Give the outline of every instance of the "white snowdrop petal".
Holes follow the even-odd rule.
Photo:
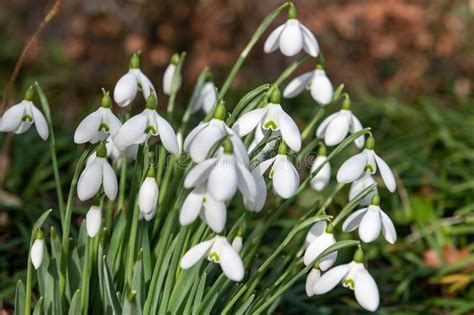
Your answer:
[[[314,283],[320,278],[321,274],[320,270],[318,269],[312,268],[310,272],[307,277],[305,288],[306,292],[306,294],[310,297],[314,295],[313,290]]]
[[[259,109],[255,109],[245,114],[239,118],[232,128],[240,137],[244,136],[250,133],[257,125],[261,121],[263,117],[267,112],[267,108],[261,108]]]
[[[272,157],[274,158],[271,158],[262,162],[255,167],[262,176],[270,166],[275,162],[276,158],[277,157]]]
[[[286,22],[286,26],[281,33],[279,40],[279,45],[281,52],[285,55],[289,57],[295,56],[297,54],[302,50],[303,46],[303,36],[302,31],[299,25],[299,22],[295,19],[291,19]]]
[[[171,94],[172,81],[174,73],[175,73],[176,69],[176,65],[172,64],[169,64],[166,69],[164,73],[163,80],[163,88],[164,94],[169,95]]]
[[[338,284],[339,284],[348,272],[350,264],[344,264],[335,267],[331,269],[326,272],[314,283],[313,288],[313,293],[317,295],[325,294],[330,291]]]
[[[365,215],[363,216],[359,226],[359,236],[362,241],[366,243],[369,243],[376,240],[380,234],[381,228],[381,222],[380,211],[374,206],[369,206],[369,207]]]
[[[393,244],[396,242],[397,236],[396,230],[392,221],[390,218],[384,211],[380,210],[380,213],[382,222],[382,233],[387,241],[391,244]]]
[[[335,263],[337,258],[337,251],[334,251],[322,257],[318,262],[321,270],[323,271],[327,270],[332,267]]]
[[[27,101],[23,101],[8,109],[4,114],[2,118],[2,121],[1,130],[6,132],[10,132],[18,128],[22,121],[23,116],[25,112],[26,102]]]
[[[78,196],[81,201],[87,200],[93,197],[99,190],[102,183],[102,164],[97,158],[88,165],[81,174],[78,181],[77,190]]]
[[[74,143],[79,144],[85,143],[89,141],[99,132],[99,128],[101,123],[102,116],[99,111],[95,111],[87,116],[81,121],[76,130],[74,134]]]
[[[371,174],[365,173],[358,179],[351,184],[349,195],[349,201],[353,200],[355,198],[366,188],[370,186],[376,182],[374,180]],[[371,201],[372,197],[377,191],[377,187],[373,187],[375,188],[369,192],[360,202],[361,205],[369,205]]]
[[[188,250],[181,260],[180,265],[182,269],[188,269],[198,262],[198,261],[204,257],[214,243],[214,239],[212,239],[200,243]]]
[[[207,186],[208,190],[212,197],[218,201],[227,201],[231,199],[235,194],[237,189],[238,179],[238,175],[236,169],[235,162],[232,157],[227,155],[223,155],[219,160],[209,175]]]
[[[358,154],[357,154],[345,161],[339,169],[336,178],[339,183],[347,183],[352,182],[360,177],[364,170],[367,162],[367,153],[365,150]]]
[[[205,198],[204,207],[204,211],[205,221],[212,230],[217,233],[221,233],[225,226],[227,216],[227,212],[226,207],[224,202],[219,202],[215,200],[209,194]]]
[[[118,80],[114,89],[114,99],[117,104],[122,107],[126,107],[132,102],[135,97],[137,93],[138,87],[138,82],[134,74],[128,72]]]
[[[33,105],[31,105],[32,110],[33,114],[33,117],[36,129],[38,133],[43,140],[47,140],[48,139],[49,131],[47,122],[45,117],[41,111]]]
[[[324,70],[316,70],[313,78],[311,84],[311,94],[314,100],[320,104],[325,105],[329,104],[332,100],[333,94],[333,87],[330,81],[326,75]]]
[[[155,178],[151,177],[146,177],[140,188],[139,193],[138,202],[139,200],[139,208],[141,212],[145,213],[149,213],[156,210],[159,192],[159,189],[157,184]]]
[[[350,132],[353,134],[363,129],[362,125],[358,118],[355,115],[351,114],[351,125]],[[360,149],[362,149],[364,145],[365,141],[365,136],[363,135],[359,137],[354,141],[354,142],[356,146]]]
[[[193,103],[193,108],[192,113],[196,112],[201,109],[203,109],[205,113],[209,113],[214,107],[217,101],[217,90],[213,82],[206,82],[200,92],[198,99],[194,105]]]
[[[178,154],[179,152],[179,147],[177,137],[171,125],[163,118],[157,113],[155,111],[155,117],[157,121],[159,135],[164,147],[171,153],[174,154]]]
[[[96,236],[100,230],[101,224],[102,219],[101,210],[100,208],[96,206],[92,206],[88,211],[86,215],[86,229],[88,236],[92,238]]]
[[[328,184],[330,180],[331,174],[331,167],[329,163],[329,162],[325,164],[324,164],[320,170],[312,179],[310,183],[311,187],[315,190],[318,191],[322,191]],[[315,160],[311,168],[311,172],[313,172],[325,161],[327,157],[325,156],[318,156]]]
[[[122,126],[119,131],[114,138],[114,142],[118,149],[124,151],[128,146],[138,142],[137,141],[146,133],[144,133],[147,126],[148,118],[146,112],[142,112],[126,121]]]
[[[303,48],[306,53],[313,57],[317,57],[319,54],[319,45],[316,39],[311,31],[306,27],[303,24],[299,23],[302,31],[303,39]]]
[[[112,168],[108,162],[108,161],[104,159],[102,167],[103,171],[103,186],[105,195],[111,200],[115,200],[117,194],[118,188],[117,179],[115,174]]]
[[[202,161],[204,162],[199,163],[192,168],[188,173],[185,179],[184,184],[184,188],[189,188],[197,186],[201,184],[207,180],[211,171],[217,160],[217,158],[212,158]]]
[[[327,127],[334,118],[338,116],[339,112],[337,112],[330,115],[322,121],[322,122],[318,127],[316,133],[317,138],[319,139],[323,139],[326,131]]]
[[[298,187],[300,179],[298,174],[296,170],[292,164],[288,160],[286,156],[276,159],[275,163],[273,177],[273,186],[277,194],[282,198],[287,199],[294,195],[295,192]]]
[[[357,274],[355,280],[354,279],[355,284],[354,289],[356,299],[359,304],[365,309],[373,312],[378,308],[380,300],[379,293],[376,283],[372,277],[364,267]]]
[[[44,240],[42,239],[36,239],[33,243],[30,254],[31,257],[31,261],[33,265],[36,270],[40,268],[43,261],[44,255]]]
[[[227,127],[227,132],[231,135],[230,139],[233,145],[234,150],[234,154],[240,162],[247,166],[249,163],[249,159],[247,151],[241,139],[236,135],[232,129],[228,128]]]
[[[241,250],[243,245],[243,241],[241,236],[235,236],[233,240],[231,245],[234,250],[236,253],[240,253]]]
[[[374,153],[375,159],[378,167],[380,171],[381,176],[385,184],[385,185],[390,192],[394,192],[396,188],[396,182],[393,174],[390,168],[383,159],[381,159],[378,155]]]
[[[203,197],[203,192],[201,188],[197,188],[192,190],[186,198],[183,203],[180,214],[179,218],[181,225],[188,225],[194,222],[198,216],[200,212],[202,207]]]
[[[199,132],[195,137],[193,141],[189,146],[189,153],[192,159],[197,163],[198,163],[206,159],[206,158],[214,144],[225,136],[224,130],[218,124],[215,120],[211,120],[208,125]]]
[[[220,258],[220,262],[219,263],[221,267],[223,272],[230,280],[234,281],[239,282],[243,279],[244,275],[244,266],[242,261],[240,257],[237,253],[228,242],[226,239],[222,244],[219,250],[218,254]]]
[[[255,201],[257,196],[257,189],[255,181],[253,176],[252,175],[245,166],[241,163],[237,162],[236,164],[237,168],[238,180],[238,188],[241,192],[244,197],[244,198]]]
[[[305,252],[303,260],[304,264],[307,266],[315,262],[315,260],[322,252],[335,243],[335,238],[334,240],[333,234],[323,233],[323,235],[319,236],[317,239],[310,243]],[[324,268],[321,268],[323,271],[329,268],[330,261]]]
[[[333,146],[337,145],[343,141],[347,134],[349,130],[351,121],[350,120],[350,113],[346,110],[341,110],[337,116],[330,122],[326,130],[324,139],[327,146]]]
[[[287,24],[283,24],[279,26],[274,30],[272,32],[269,36],[265,42],[264,47],[264,52],[266,53],[270,53],[278,49],[280,36],[284,29],[286,25]]]
[[[305,239],[306,247],[316,239],[316,238],[321,236],[325,232],[327,225],[326,221],[317,221],[317,222],[313,224],[311,228],[308,232]]]
[[[310,71],[312,72],[305,73],[293,79],[286,87],[282,95],[286,98],[292,98],[296,96],[302,92],[309,84],[314,75],[314,71]]]
[[[365,214],[367,210],[367,208],[363,208],[363,209],[358,210],[353,213],[344,221],[343,226],[342,228],[344,232],[351,232],[358,228],[359,226],[361,221]]]
[[[105,119],[107,124],[109,128],[109,134],[113,136],[115,136],[118,132],[120,129],[122,125],[121,121],[114,115],[111,109],[104,109],[105,111]]]
[[[278,122],[283,139],[290,148],[296,152],[298,152],[301,148],[301,135],[299,130],[296,124],[290,116],[281,109],[278,115]]]
[[[196,137],[203,129],[207,127],[209,123],[202,123],[195,127],[188,135],[185,139],[183,147],[184,149],[184,151],[189,152],[190,146],[193,142]]]
[[[143,217],[146,221],[150,221],[154,217],[156,213],[156,209],[151,212],[149,213],[143,213]]]
[[[256,168],[251,173],[256,185],[257,192],[255,200],[251,200],[247,198],[244,195],[244,204],[247,209],[252,211],[259,212],[262,210],[266,200],[267,194],[267,190],[265,181],[262,175],[258,169]]]
[[[137,76],[137,80],[141,83],[142,91],[143,96],[145,100],[147,100],[150,94],[151,91],[155,96],[157,99],[157,94],[155,89],[153,85],[147,76],[139,69],[134,69],[135,71],[135,75]]]

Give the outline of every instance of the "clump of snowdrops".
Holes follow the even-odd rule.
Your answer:
[[[375,312],[380,302],[378,287],[367,266],[364,249],[381,235],[392,245],[396,240],[396,231],[389,217],[382,209],[375,176],[380,176],[387,190],[395,191],[396,183],[390,168],[377,153],[370,128],[365,128],[352,111],[350,98],[342,85],[334,89],[326,73],[318,42],[312,33],[298,20],[295,7],[289,2],[278,7],[265,18],[232,68],[224,84],[218,89],[208,68],[202,71],[183,115],[177,116],[175,106],[182,81],[184,53],[173,55],[160,83],[167,101],[158,100],[155,86],[142,70],[138,53],[131,57],[128,71],[116,82],[112,96],[105,88],[98,108],[79,123],[74,134],[74,141],[82,152],[77,162],[66,202],[61,188],[48,100],[38,82],[27,90],[23,100],[6,111],[0,121],[0,131],[22,134],[34,126],[41,139],[49,141],[58,199],[57,209],[46,211],[33,226],[25,289],[22,282],[18,281],[15,313],[79,314],[96,313],[113,314],[150,314],[267,313],[276,308],[283,294],[306,276],[306,293],[318,304],[318,296],[327,293],[340,284],[354,292],[355,298],[362,308]],[[289,57],[303,53],[307,55],[292,63],[272,84],[263,84],[242,96],[237,104],[225,104],[226,94],[243,63],[264,32],[279,15],[288,12],[288,20],[270,33],[263,46],[266,53],[278,51]],[[263,250],[268,232],[304,190],[311,189],[316,197],[328,186],[335,168],[337,184],[323,201],[315,202],[279,242],[271,242],[271,251]],[[308,89],[315,102],[315,111],[302,132],[287,111],[284,100],[302,93]],[[77,237],[71,238],[71,218],[76,196],[88,209]],[[334,216],[325,214],[334,197],[348,183],[350,187],[347,205]],[[332,159],[352,144],[361,151],[340,165],[333,165]],[[48,232],[44,226],[50,211],[59,211],[62,229],[59,233],[52,226]],[[315,70],[290,79],[301,64],[310,60],[315,64]],[[336,240],[334,231],[341,228],[355,239]],[[353,261],[337,261],[340,251],[353,251]],[[190,126],[190,116],[203,117],[198,125]],[[120,117],[114,113],[114,106],[127,108]],[[312,152],[317,154],[311,166],[304,163]],[[37,294],[33,294],[34,274],[37,278]],[[166,101],[166,113],[161,109]],[[38,98],[42,111],[36,105]],[[309,174],[302,180],[300,174]]]

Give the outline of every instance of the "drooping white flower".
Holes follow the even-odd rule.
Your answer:
[[[292,5],[289,10],[288,19],[286,23],[281,25],[274,30],[267,39],[264,45],[264,51],[267,53],[271,53],[279,48],[282,53],[289,57],[294,56],[303,50],[313,57],[317,57],[319,53],[319,46],[317,41],[311,31],[298,21],[296,17],[296,10]]]
[[[207,122],[200,124],[189,133],[184,142],[184,150],[189,153],[194,162],[199,163],[206,159],[212,147],[226,136],[227,136],[235,149],[234,153],[246,166],[248,163],[248,155],[245,147],[240,138],[236,135],[234,131],[228,127],[224,121],[225,113],[225,108],[223,103],[221,101],[214,112],[214,118]]]
[[[232,128],[241,138],[257,128],[261,128],[265,134],[267,130],[271,130],[272,134],[275,132],[280,132],[283,139],[291,149],[297,152],[301,149],[301,135],[297,126],[293,120],[282,108],[280,104],[281,96],[279,89],[275,87],[271,95],[269,104],[262,108],[252,110],[240,117]]]
[[[114,138],[114,143],[120,150],[124,150],[132,144],[140,144],[144,142],[151,136],[160,136],[160,139],[164,147],[171,153],[175,154],[179,153],[178,141],[175,132],[169,123],[156,112],[156,98],[152,93],[148,98],[146,108],[143,112],[134,116],[125,122]]]
[[[177,66],[179,62],[179,54],[176,53],[172,55],[170,63],[167,67],[164,73],[163,80],[163,88],[164,94],[169,95],[171,94],[172,90],[172,84],[173,78],[176,72]],[[178,83],[176,89],[178,90],[181,86],[182,82],[180,74],[178,72]]]
[[[112,168],[106,158],[107,154],[105,144],[101,141],[96,151],[96,157],[89,160],[79,178],[77,188],[78,198],[83,201],[90,199],[96,195],[102,185],[105,194],[110,200],[114,200],[117,194],[117,178]]]
[[[324,251],[331,246],[336,243],[332,229],[333,229],[332,225],[328,225],[325,221],[317,221],[311,228],[306,237],[306,245],[307,245],[304,256],[303,261],[306,266],[310,265],[315,263],[315,259]],[[337,251],[333,251],[327,255],[320,258],[317,262],[319,265],[320,270],[325,271],[333,266],[337,258]]]
[[[362,174],[360,178],[352,182],[349,193],[349,202],[355,198],[364,190],[371,185],[376,183],[369,171]],[[367,194],[363,197],[359,203],[361,205],[369,205],[371,202],[373,196],[378,193],[377,185]]]
[[[292,98],[296,96],[302,92],[306,88],[310,89],[312,98],[323,107],[328,104],[332,101],[333,93],[333,87],[324,70],[319,68],[318,68],[310,72],[305,73],[297,77],[290,82],[284,90],[283,95],[286,98]]]
[[[223,146],[223,152],[218,156],[203,161],[194,166],[189,172],[186,177],[184,183],[184,188],[192,188],[200,185],[206,183],[206,191],[217,201],[224,202],[230,200],[238,190],[243,194],[244,198],[248,198],[255,201],[257,190],[256,185],[253,177],[247,168],[233,153],[233,146],[231,141],[225,140]]]
[[[218,93],[215,84],[211,80],[213,79],[210,77],[208,77],[202,88],[196,101],[193,105],[192,111],[193,113],[197,112],[202,109],[206,114],[210,112],[213,109],[217,102]]]
[[[145,101],[152,94],[156,95],[155,89],[153,85],[149,79],[140,69],[140,62],[139,55],[135,53],[131,58],[129,66],[129,71],[118,80],[115,87],[114,92],[114,99],[117,104],[121,107],[125,107],[129,105],[134,99],[136,97],[137,91],[141,90]]]
[[[44,238],[41,229],[38,229],[38,230],[35,236],[35,239],[31,248],[30,253],[31,261],[33,265],[36,270],[40,268],[43,261],[44,255]]]
[[[104,140],[110,135],[114,136],[119,130],[122,124],[118,118],[113,113],[111,109],[112,103],[109,94],[104,91],[104,95],[102,99],[100,108],[83,119],[76,129],[74,136],[74,143],[80,144],[88,142],[93,143]]]
[[[86,229],[88,236],[92,238],[96,236],[98,233],[100,229],[102,220],[102,216],[100,207],[97,205],[92,205],[88,211],[86,215]]]
[[[364,266],[361,259],[357,259],[357,252],[354,259],[354,260],[347,264],[340,265],[331,269],[326,272],[317,280],[313,284],[313,288],[312,293],[319,295],[324,294],[332,290],[338,283],[342,282],[343,286],[354,290],[356,300],[363,308],[370,311],[374,311],[378,308],[380,300],[378,288],[374,280]]]
[[[394,192],[396,188],[396,182],[393,174],[391,170],[384,160],[379,157],[374,151],[375,141],[372,137],[368,137],[364,150],[345,161],[339,169],[337,173],[337,181],[340,183],[349,183],[359,179],[364,172],[375,174],[378,169],[387,189],[391,192]]]
[[[212,195],[207,192],[207,188],[205,184],[202,184],[191,191],[183,203],[179,217],[181,225],[188,225],[194,222],[199,215],[200,215],[203,220],[214,232],[218,233],[222,232],[226,224],[227,212],[225,202],[215,200]]]
[[[159,189],[158,185],[156,181],[154,169],[150,167],[147,172],[146,177],[141,186],[139,190],[138,203],[140,212],[144,215],[148,215],[153,212],[156,212],[157,205],[159,194]]]
[[[321,168],[313,177],[310,182],[311,187],[316,191],[322,191],[328,184],[330,180],[331,174],[331,167],[329,162],[326,162]],[[317,156],[312,165],[311,169],[311,173],[313,173],[325,162],[327,158],[326,154],[326,150],[324,146],[322,146],[319,151]]]
[[[310,297],[314,295],[315,294],[313,291],[314,283],[320,278],[321,274],[321,270],[318,268],[312,268],[310,272],[307,277],[305,288],[306,294]]]
[[[371,204],[367,207],[356,211],[349,216],[345,221],[343,225],[343,232],[351,232],[358,228],[359,230],[359,237],[363,242],[368,243],[375,241],[379,236],[381,231],[387,241],[391,244],[395,244],[397,236],[396,230],[389,216],[380,208],[379,203],[380,199],[377,194],[373,196]]]
[[[278,155],[263,162],[257,166],[259,169],[261,175],[272,165],[269,175],[272,180],[273,189],[277,195],[285,199],[292,197],[295,193],[300,183],[300,178],[296,169],[288,158],[286,145],[284,141],[282,141],[278,149]],[[264,185],[260,185],[262,189]]]
[[[34,124],[38,133],[43,140],[47,140],[49,135],[49,131],[47,122],[43,114],[32,102],[34,91],[32,86],[30,86],[25,94],[25,98],[18,104],[14,105],[5,112],[2,118],[2,122],[0,125],[0,131],[5,132],[12,132],[16,134],[22,134],[29,130],[32,124]]]
[[[213,262],[219,264],[224,274],[232,281],[240,282],[244,276],[244,265],[239,255],[224,236],[216,235],[214,238],[200,243],[188,250],[181,260],[180,265],[182,269],[188,269],[194,265],[204,257],[207,255],[208,260]]]
[[[344,102],[341,110],[329,116],[321,123],[316,132],[317,138],[324,139],[326,145],[331,146],[337,145],[343,141],[349,132],[353,134],[363,129],[361,124],[357,117],[350,111],[350,104],[347,98]],[[355,140],[354,142],[358,148],[362,148],[364,145],[364,136],[362,135]]]

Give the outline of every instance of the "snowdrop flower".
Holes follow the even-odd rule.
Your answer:
[[[139,220],[146,219],[144,220],[149,221],[154,218],[155,215],[157,210],[156,211],[156,207],[154,210],[148,213],[144,213],[140,211],[139,214]]]
[[[139,194],[138,198],[139,208],[140,212],[144,215],[148,215],[156,211],[159,193],[159,189],[158,185],[156,181],[154,168],[150,166],[147,172],[146,177],[141,186],[139,190]]]
[[[296,169],[289,160],[287,154],[287,148],[286,143],[282,141],[278,149],[278,154],[274,157],[267,160],[258,165],[258,166],[262,175],[272,165],[269,176],[272,180],[273,188],[276,194],[285,199],[292,197],[295,193],[300,183],[300,178]]]
[[[314,284],[321,276],[321,271],[317,265],[316,267],[312,268],[309,274],[308,274],[305,287],[306,293],[309,297],[313,296],[315,294],[313,291]]]
[[[313,288],[312,293],[319,295],[324,294],[332,290],[338,283],[342,282],[343,286],[354,290],[356,300],[363,308],[370,311],[374,311],[378,308],[380,300],[377,286],[374,280],[363,265],[363,252],[359,249],[354,256],[354,260],[352,262],[335,267],[329,270],[313,283]]]
[[[324,251],[331,246],[336,243],[333,232],[333,228],[332,224],[327,225],[326,221],[317,221],[311,228],[306,237],[306,241],[307,247],[304,256],[303,261],[306,266],[315,263],[315,259]],[[320,270],[325,271],[333,266],[337,258],[337,251],[335,251],[325,256],[320,258],[317,262]]]
[[[212,195],[207,192],[206,185],[202,184],[191,191],[183,203],[179,218],[181,225],[188,225],[194,222],[200,214],[203,220],[214,232],[219,233],[223,231],[226,223],[227,214],[225,202],[215,200]]]
[[[290,116],[286,113],[285,113],[280,104],[281,95],[277,87],[275,87],[271,95],[269,104],[263,108],[255,109],[245,114],[237,120],[232,129],[241,137],[245,136],[257,128],[261,128],[264,134],[267,130],[271,130],[272,134],[275,132],[280,132],[283,139],[291,149],[297,152],[301,149],[301,135],[296,124]]]
[[[117,104],[121,107],[125,107],[129,105],[134,99],[137,93],[137,91],[141,90],[146,101],[151,94],[157,95],[155,89],[153,85],[146,75],[140,70],[140,61],[139,54],[135,53],[130,60],[129,67],[129,71],[124,75],[120,78],[116,84],[114,91],[114,99]]]
[[[188,250],[182,258],[180,265],[183,270],[188,269],[194,265],[206,255],[207,255],[209,261],[219,264],[224,274],[232,281],[240,282],[244,276],[244,265],[239,255],[224,236],[216,235],[214,238],[200,243]]]
[[[240,138],[236,135],[234,131],[227,126],[224,121],[225,115],[225,107],[223,101],[221,101],[214,112],[214,118],[207,122],[202,123],[192,130],[186,138],[184,142],[184,150],[189,153],[194,162],[199,163],[206,159],[211,149],[215,144],[226,136],[229,136],[229,139],[235,149],[235,154],[246,166],[248,163],[248,155],[245,147]]]
[[[364,190],[368,187],[376,183],[372,176],[369,172],[365,172],[360,178],[352,182],[350,189],[349,196],[349,202],[355,198]],[[367,194],[363,197],[359,203],[361,205],[369,205],[371,202],[373,196],[378,193],[377,185]]]
[[[322,191],[328,184],[330,180],[331,174],[331,167],[328,161],[322,167],[313,177],[310,182],[311,187],[316,191]],[[324,163],[327,158],[326,153],[326,148],[322,144],[319,150],[318,155],[314,161],[311,168],[311,173],[315,172],[317,168],[318,168]]]
[[[193,104],[192,113],[194,113],[202,109],[206,114],[210,112],[214,107],[216,105],[218,96],[217,89],[215,85],[212,81],[212,77],[209,72],[205,80],[206,80],[200,92],[196,102]]]
[[[179,62],[179,54],[176,53],[172,55],[170,63],[167,67],[164,73],[163,80],[163,90],[166,95],[171,95],[172,91],[172,84],[173,78],[176,72],[177,66]],[[180,74],[178,72],[178,78],[176,90],[180,88],[182,83]]]
[[[375,140],[371,135],[367,140],[364,151],[346,160],[337,172],[337,181],[340,183],[350,183],[360,178],[364,171],[373,174],[379,169],[382,178],[387,188],[390,192],[394,192],[396,188],[396,184],[394,176],[391,170],[384,160],[383,160],[374,152]]]
[[[223,153],[218,156],[203,161],[192,168],[187,175],[184,182],[184,187],[189,188],[196,187],[207,182],[206,189],[209,193],[216,201],[223,202],[230,200],[234,195],[238,188],[245,198],[249,198],[251,200],[255,200],[257,191],[255,181],[245,165],[233,154],[234,150],[231,140],[225,140],[223,146]]]
[[[89,199],[96,195],[102,185],[105,194],[110,200],[114,200],[117,194],[117,178],[112,168],[106,158],[107,153],[105,145],[102,141],[96,151],[96,158],[88,161],[84,170],[81,174],[78,181],[77,190],[78,196],[80,200],[84,201]]]
[[[76,129],[74,136],[74,141],[76,144],[80,144],[88,142],[93,143],[97,143],[98,141],[105,140],[110,135],[114,136],[119,130],[122,124],[118,118],[113,113],[111,109],[112,103],[108,92],[104,91],[104,95],[102,99],[100,108],[83,119]]]
[[[296,9],[292,5],[289,9],[288,19],[286,23],[281,25],[274,30],[267,39],[264,45],[264,49],[265,53],[271,53],[279,48],[284,55],[289,57],[294,56],[299,53],[302,49],[307,53],[313,57],[317,57],[319,53],[319,46],[317,41],[311,31],[298,21],[296,14]]]
[[[349,132],[353,134],[363,129],[361,124],[357,117],[350,111],[350,102],[347,95],[341,110],[329,116],[321,123],[316,132],[317,138],[324,139],[326,145],[331,146],[335,146],[342,142]],[[362,135],[355,140],[354,142],[358,148],[362,148],[364,144],[364,136]]]
[[[95,203],[91,206],[86,215],[86,229],[87,233],[90,238],[94,238],[98,233],[100,229],[101,225],[102,218],[101,211],[99,204],[94,202]]]
[[[330,81],[326,75],[325,71],[322,67],[318,65],[316,69],[310,72],[302,74],[291,81],[287,86],[284,91],[283,96],[286,98],[292,98],[298,95],[306,88],[310,89],[312,98],[322,106],[329,104],[332,100],[333,94],[333,87]]]
[[[31,261],[33,265],[36,270],[40,268],[43,261],[44,255],[44,238],[43,233],[41,229],[38,229],[35,236],[35,239],[31,248],[30,253]]]
[[[120,150],[124,150],[129,146],[133,144],[139,144],[144,142],[151,136],[159,136],[163,145],[170,153],[177,154],[179,151],[178,141],[175,132],[169,123],[156,112],[156,99],[153,93],[148,97],[145,110],[126,121],[114,138],[114,143]]]
[[[256,186],[256,197],[253,201],[249,198],[244,197],[243,201],[246,208],[247,209],[254,212],[260,212],[263,208],[266,200],[267,194],[267,189],[263,173],[267,170],[265,169],[259,165],[252,170],[251,174],[254,179]]]
[[[32,99],[34,94],[34,90],[33,86],[30,86],[27,91],[23,100],[19,104],[14,105],[5,112],[1,120],[0,131],[7,132],[12,132],[16,134],[22,134],[29,130],[30,126],[34,124],[38,133],[43,140],[47,140],[49,135],[49,131],[47,122],[42,112],[33,104]]]
[[[366,243],[369,243],[376,240],[380,234],[381,231],[385,238],[390,244],[395,244],[397,236],[395,228],[390,218],[379,206],[380,199],[378,194],[375,194],[372,199],[371,203],[368,207],[356,211],[346,219],[343,225],[343,232],[349,232],[353,231],[359,227],[359,236],[362,241]]]

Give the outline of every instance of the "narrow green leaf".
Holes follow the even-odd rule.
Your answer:
[[[43,307],[43,297],[40,297],[37,302],[35,306],[33,311],[33,315],[40,315],[44,314]]]
[[[81,314],[80,309],[80,289],[76,290],[72,297],[69,307],[68,315],[79,315]]]
[[[246,314],[246,312],[249,308],[253,301],[255,296],[253,293],[249,298],[246,299],[246,300],[239,308],[236,312],[235,314],[237,315],[241,315]]]
[[[17,315],[24,315],[25,311],[25,300],[26,296],[25,292],[25,288],[21,280],[18,280],[16,288],[15,299],[15,307],[14,314]]]
[[[116,288],[115,288],[113,279],[112,275],[108,266],[106,254],[102,258],[103,268],[102,272],[104,273],[104,280],[106,292],[114,313],[115,314],[122,314],[122,308],[120,304],[119,300],[116,294]]]

